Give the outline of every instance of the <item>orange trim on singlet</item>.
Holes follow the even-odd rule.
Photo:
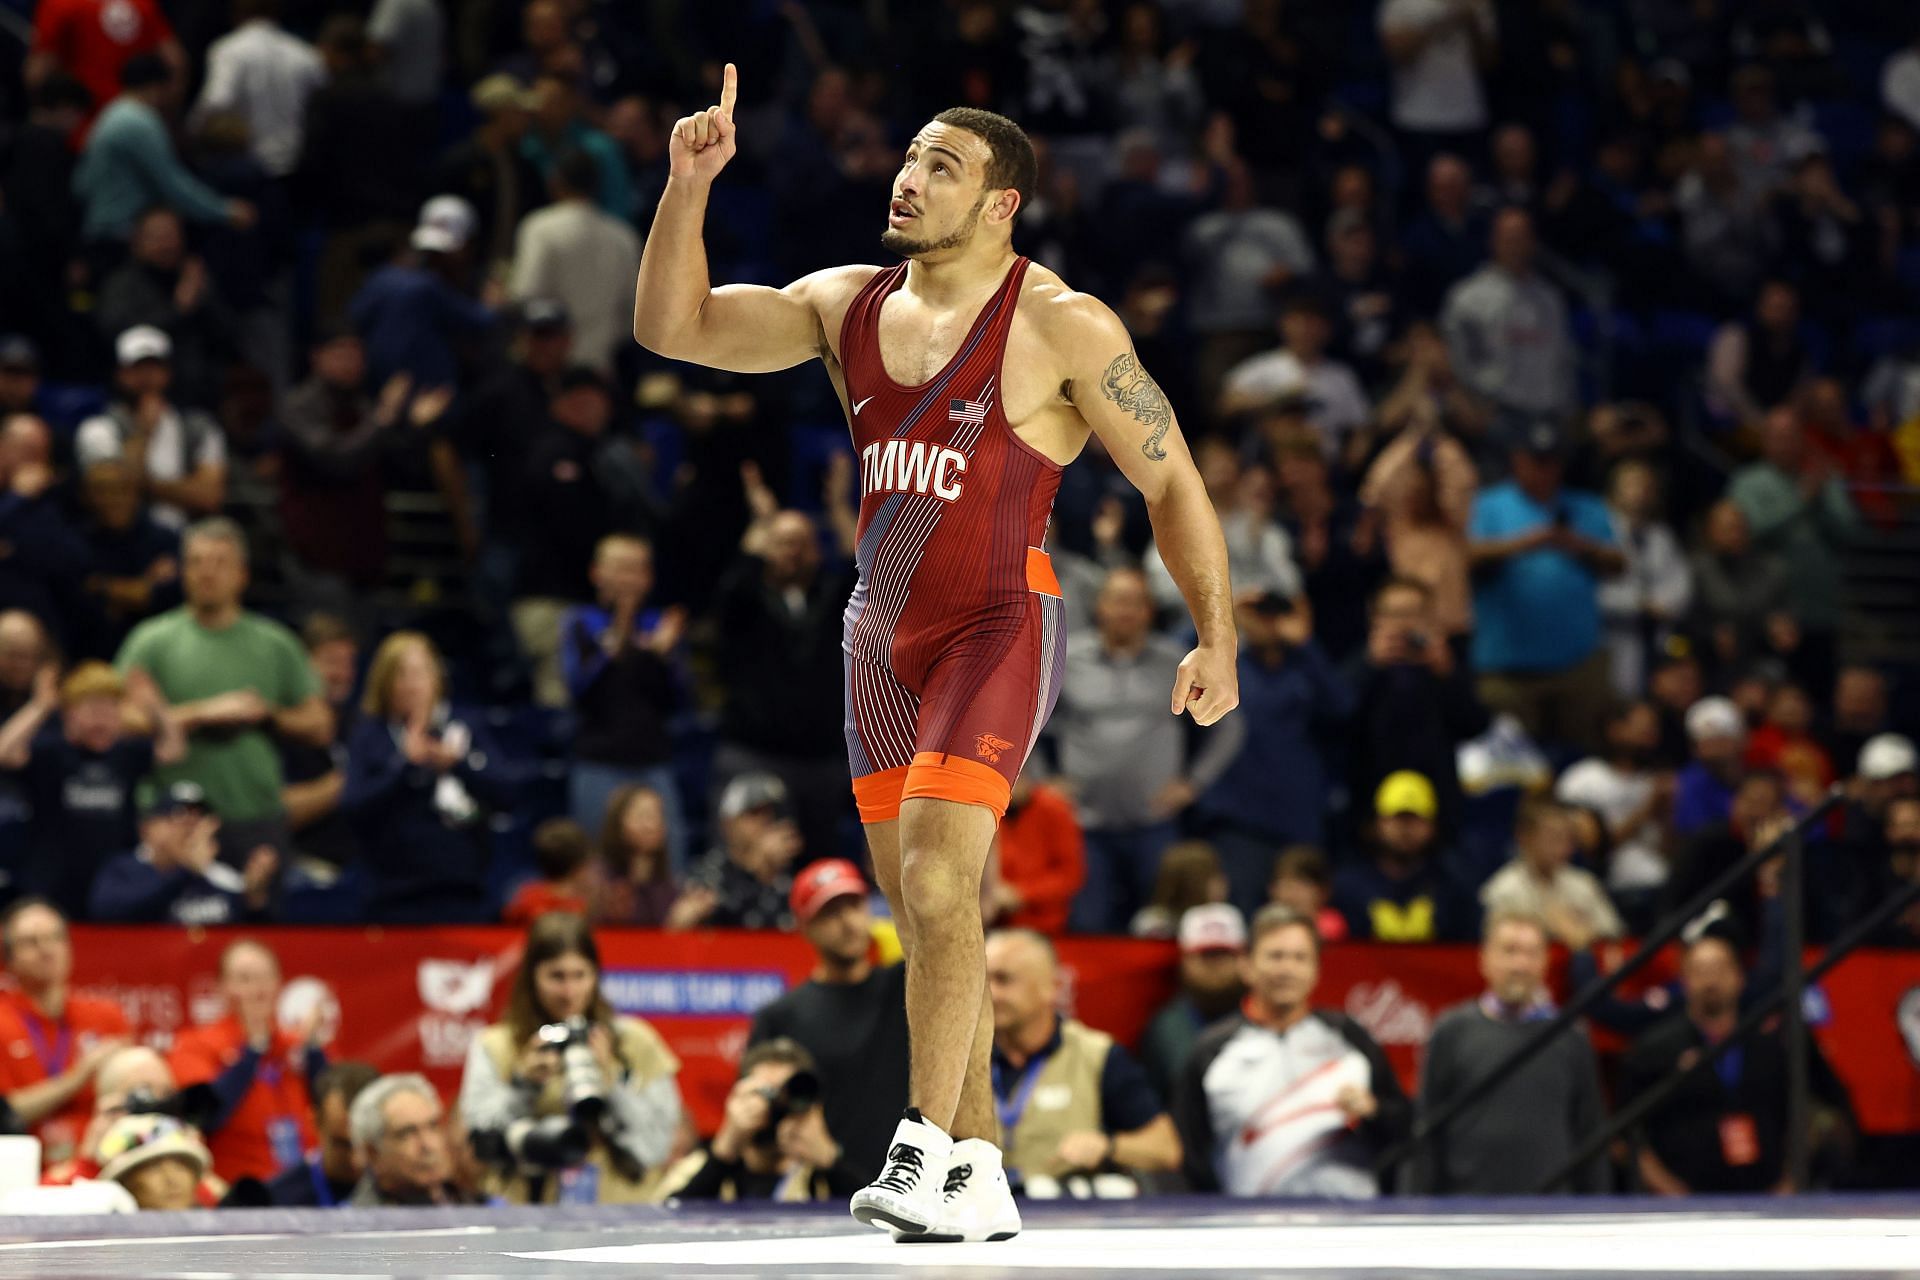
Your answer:
[[[1058,598],[1063,595],[1049,556],[1044,550],[1029,546],[1027,553],[1027,582],[1030,590]]]
[[[993,811],[996,817],[1004,816],[1010,801],[1010,782],[989,765],[950,754],[937,752],[921,752],[916,754],[910,767],[902,798],[934,798],[985,807]]]
[[[860,820],[864,824],[878,823],[897,819],[909,773],[909,766],[900,766],[852,779],[852,787]]]

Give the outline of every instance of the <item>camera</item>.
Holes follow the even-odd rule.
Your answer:
[[[592,1050],[589,1039],[590,1023],[584,1017],[543,1025],[536,1033],[540,1043],[559,1053],[564,1091],[564,1104],[569,1114],[584,1123],[595,1123],[606,1113],[609,1083]]]
[[[1265,617],[1281,617],[1291,614],[1294,610],[1295,606],[1292,598],[1277,590],[1268,590],[1250,605],[1255,612]]]
[[[171,1093],[159,1093],[147,1087],[139,1087],[129,1091],[122,1106],[125,1115],[162,1115],[176,1119],[189,1126],[208,1133],[213,1127],[213,1121],[221,1109],[219,1100],[210,1085],[199,1084]]]
[[[502,1167],[530,1167],[548,1170],[572,1169],[586,1162],[592,1147],[592,1131],[572,1115],[565,1113],[541,1118],[525,1118],[513,1121],[503,1129],[474,1131],[469,1136],[475,1157],[485,1163]]]
[[[777,1088],[764,1088],[759,1091],[768,1104],[768,1119],[753,1140],[759,1146],[771,1146],[776,1142],[779,1125],[791,1116],[805,1113],[819,1103],[821,1095],[820,1081],[814,1073],[806,1070],[795,1070],[783,1085]]]

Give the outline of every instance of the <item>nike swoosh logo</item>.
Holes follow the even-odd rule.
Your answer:
[[[854,415],[858,415],[862,408],[875,397],[871,396],[855,402],[852,407]]]

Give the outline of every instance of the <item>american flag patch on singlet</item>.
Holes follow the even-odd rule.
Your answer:
[[[950,403],[948,418],[951,422],[974,425],[983,425],[988,406],[988,400],[980,400],[952,399]]]

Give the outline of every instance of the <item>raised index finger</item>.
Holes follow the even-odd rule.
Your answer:
[[[724,115],[731,117],[735,103],[737,91],[737,72],[735,64],[730,62],[724,65],[723,82],[719,106]]]

